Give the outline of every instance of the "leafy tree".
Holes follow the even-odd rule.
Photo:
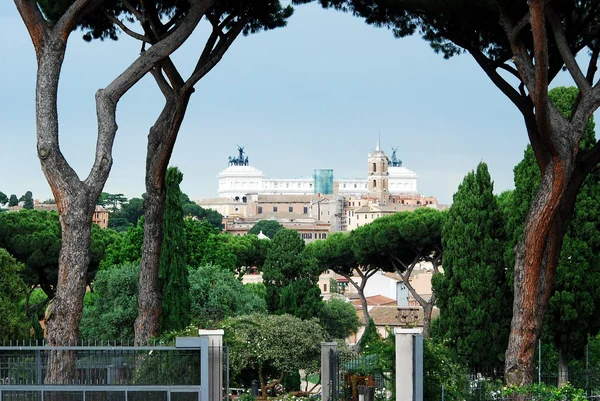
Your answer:
[[[23,206],[24,209],[28,209],[30,210],[34,208],[33,196],[31,191],[27,191],[23,196],[22,199],[24,203]]]
[[[42,204],[49,205],[55,205],[56,203],[55,199],[53,198],[49,198],[47,199],[43,201],[42,200]]]
[[[23,210],[17,213],[4,213],[0,215],[0,247],[7,249],[18,261],[24,264],[24,268],[21,273],[24,280],[31,290],[39,286],[50,299],[54,298],[58,277],[59,252],[61,245],[62,237],[58,214],[54,212],[31,210]],[[114,232],[110,230],[104,230],[94,225],[91,234],[91,257],[89,267],[85,277],[86,285],[90,284],[94,277],[104,256],[106,251],[117,238]]]
[[[329,339],[344,339],[357,332],[360,325],[354,306],[350,303],[338,298],[334,298],[325,303],[320,313],[320,321],[328,335]]]
[[[130,225],[127,231],[123,233],[119,233],[114,242],[106,248],[105,255],[100,265],[101,269],[109,268],[114,265],[118,265],[128,263],[138,263],[141,258],[141,252],[144,234],[143,229],[143,219],[140,219],[136,226]]]
[[[19,275],[23,268],[23,265],[19,263],[5,250],[0,248],[0,341],[12,341],[16,339],[24,339],[29,337],[29,329],[31,326],[28,321],[23,310],[20,308],[19,301],[23,298],[27,291],[27,287]]]
[[[103,191],[98,199],[97,204],[107,208],[114,213],[118,211],[123,204],[127,203],[127,198],[122,194],[111,194]]]
[[[219,234],[219,230],[206,221],[200,221],[192,219],[185,219],[185,231],[188,253],[188,264],[194,268],[201,266],[207,251],[207,244],[210,236]]]
[[[444,339],[459,357],[466,361],[472,369],[498,369],[503,363],[503,356],[508,338],[510,319],[510,293],[503,261],[503,252],[505,244],[504,219],[493,194],[493,185],[485,163],[480,163],[475,171],[470,172],[463,180],[453,198],[453,202],[442,230],[443,260],[444,274],[435,275],[432,279],[432,285],[437,296],[440,313],[439,321],[434,335]]]
[[[261,232],[266,236],[271,239],[275,236],[275,234],[284,228],[280,223],[275,220],[259,220],[248,232],[248,234],[252,234],[257,235]]]
[[[439,342],[432,339],[423,343],[423,398],[429,400],[434,400],[443,399],[450,401],[461,401],[465,400],[465,390],[470,385],[467,381],[468,376],[468,372],[464,365],[460,362],[450,348]],[[442,398],[442,390],[445,394]]]
[[[12,194],[10,197],[9,202],[9,207],[17,206],[19,202],[18,197],[17,199],[16,195]]]
[[[304,320],[320,316],[324,305],[321,295],[320,288],[316,285],[314,281],[309,278],[301,278],[291,282],[281,289],[279,302],[278,313],[289,314]]]
[[[80,329],[83,339],[114,340],[118,339],[130,341],[134,338],[133,326],[137,315],[139,266],[134,263],[126,263],[102,270],[98,273],[94,282],[94,292],[86,296],[86,302]]]
[[[264,399],[269,389],[282,382],[284,376],[295,374],[299,370],[316,371],[320,356],[320,344],[325,338],[323,330],[316,319],[304,320],[288,315],[260,315],[254,314],[229,319],[223,322],[222,326],[225,332],[224,341],[231,349],[231,365],[234,370],[234,376],[246,368],[253,369],[258,377]]]
[[[166,179],[166,198],[165,217],[163,221],[163,236],[159,276],[159,284],[162,302],[161,327],[163,332],[183,329],[190,323],[190,306],[188,272],[186,260],[186,241],[185,237],[183,213],[181,206],[181,191],[179,186],[183,178],[183,174],[175,167],[171,167],[167,170]]]
[[[201,221],[205,220],[209,222],[212,226],[221,230],[223,227],[223,216],[215,210],[209,209],[205,209],[195,203],[184,193],[182,193],[182,205],[184,216],[189,217],[194,217]]]
[[[312,285],[316,285],[320,272],[319,268],[316,264],[311,262],[304,251],[305,243],[300,237],[297,231],[290,229],[282,229],[273,238],[263,266],[263,279],[267,292],[267,306],[269,311],[276,312],[282,307],[281,300],[284,288],[298,280],[307,279]],[[293,296],[288,288],[286,292],[286,298]],[[308,283],[304,282],[301,286],[307,290]],[[305,300],[312,304],[313,298],[308,298]],[[285,301],[288,306],[292,304]],[[295,306],[300,306],[296,302]]]
[[[9,200],[9,197],[8,199],[7,195],[0,191],[0,205],[2,205],[6,204]]]
[[[593,86],[600,52],[597,39],[600,28],[600,13],[594,0],[573,2],[519,1],[437,0],[418,2],[403,0],[327,0],[320,3],[351,12],[371,24],[388,28],[398,37],[410,35],[418,31],[436,52],[442,53],[445,58],[468,52],[503,94],[507,96],[523,116],[529,139],[543,178],[528,212],[522,241],[518,244],[514,266],[515,277],[524,278],[514,281],[514,314],[505,367],[506,381],[511,384],[520,385],[531,383],[533,376],[535,347],[540,333],[550,295],[563,238],[573,214],[576,196],[586,176],[591,173],[600,159],[600,145],[581,152],[578,145],[582,139],[588,119],[599,106],[600,86]],[[581,91],[570,118],[565,118],[550,102],[548,93],[550,84],[564,68]],[[585,73],[576,61],[576,54],[589,51],[590,59]]]
[[[597,167],[587,177],[580,190],[576,200],[574,216],[567,229],[556,272],[554,290],[550,300],[543,335],[557,347],[559,358],[559,385],[568,380],[567,362],[582,355],[589,336],[595,336],[600,329],[600,321],[597,317],[600,306],[600,260],[598,255],[600,251],[600,234],[598,223],[600,216],[600,172]],[[509,232],[513,245],[506,250],[505,257],[510,265],[514,263],[513,246],[522,239],[526,215],[540,183],[540,174],[532,149],[528,145],[523,159],[515,168],[515,189],[510,213]],[[556,87],[549,92],[550,99],[566,119],[571,113],[573,104],[577,101],[578,92],[576,88]],[[596,142],[594,130],[594,121],[591,117],[580,145],[583,150],[589,149]]]
[[[199,320],[202,326],[210,326],[214,323],[230,317],[255,313],[266,313],[266,302],[264,297],[256,293],[252,286],[243,285],[232,272],[222,267],[213,264],[190,269],[189,275],[191,307],[192,318]]]

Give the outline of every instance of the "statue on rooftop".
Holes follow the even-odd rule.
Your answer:
[[[229,156],[229,160],[228,164],[231,166],[247,166],[248,164],[248,159],[247,155],[244,159],[244,146],[241,146],[237,145],[239,154],[238,157],[235,157]]]
[[[402,165],[402,161],[398,159],[397,160],[396,154],[399,147],[392,147],[392,155],[391,160],[389,164],[392,167],[401,167]]]

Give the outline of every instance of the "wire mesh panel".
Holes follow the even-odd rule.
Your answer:
[[[382,366],[379,362],[379,356],[376,354],[363,355],[356,353],[345,354],[337,352],[330,352],[330,365],[334,371],[331,377],[332,389],[331,400],[336,401],[359,401],[359,397],[358,386],[364,386],[373,387],[378,394],[383,394],[382,398],[389,398],[386,396],[386,380],[385,375],[391,372],[383,372]],[[390,384],[387,387],[391,388]]]
[[[71,401],[195,401],[200,400],[201,382],[201,352],[199,348],[181,348],[161,346],[88,346],[54,347],[41,346],[21,347],[0,346],[0,401],[46,401],[50,400]],[[49,375],[52,359],[59,360],[62,366],[70,366],[69,370],[60,375]],[[222,358],[224,352],[211,350],[216,359]]]

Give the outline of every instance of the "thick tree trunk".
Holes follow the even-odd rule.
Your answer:
[[[144,237],[140,270],[139,285],[138,316],[135,326],[135,344],[143,344],[151,338],[160,335],[160,317],[162,309],[162,303],[158,279],[163,235],[163,225],[166,193],[165,184],[165,176],[176,139],[188,105],[191,92],[175,95],[167,100],[166,104],[155,124],[150,130],[148,138],[146,165],[146,199],[144,205]]]
[[[568,156],[551,160],[542,175],[542,181],[531,207],[525,224],[523,241],[515,248],[516,258],[514,272],[514,292],[513,315],[505,364],[505,377],[507,384],[524,385],[532,383],[535,365],[534,357],[535,347],[539,337],[554,282],[554,275],[565,232],[573,213],[574,204],[582,179],[572,180],[574,165]]]
[[[94,208],[92,203],[84,193],[70,197],[72,204],[62,209],[60,218],[62,233],[62,244],[59,260],[58,284],[56,294],[46,315],[47,339],[50,346],[76,345],[79,339],[79,326],[83,311],[83,301],[86,289],[86,283],[87,271],[90,260],[91,232],[91,219]],[[49,356],[47,374],[45,380],[45,384],[71,383],[75,370],[75,353],[67,351],[52,351]]]

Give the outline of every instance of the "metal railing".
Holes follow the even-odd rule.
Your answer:
[[[52,347],[44,345],[33,345],[29,346],[0,346],[0,401],[45,401],[49,400],[76,401],[200,401],[202,352],[200,348],[179,348],[172,346],[109,346],[105,345]],[[58,379],[49,375],[54,360],[64,364],[67,360],[70,367],[67,374]],[[222,355],[220,349],[218,355]]]

